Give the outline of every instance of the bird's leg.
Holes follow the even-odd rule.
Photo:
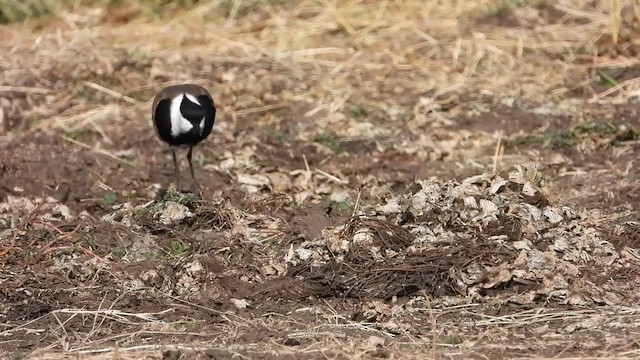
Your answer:
[[[187,158],[189,163],[190,169],[191,174],[193,182],[198,192],[200,191],[200,187],[198,182],[195,177],[192,162],[192,154],[193,146],[191,146],[187,154]]]
[[[172,148],[172,150],[171,148],[174,166],[175,183],[176,189],[176,190],[180,191],[180,172],[179,165],[177,160],[176,149]]]

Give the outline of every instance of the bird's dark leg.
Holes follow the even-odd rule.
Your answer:
[[[190,169],[191,174],[193,182],[197,190],[200,191],[200,187],[199,184],[196,179],[194,173],[194,171],[192,163],[192,154],[193,146],[191,146],[187,154],[187,158],[189,163]]]
[[[177,160],[176,149],[172,148],[172,150],[171,148],[174,166],[175,183],[176,189],[176,190],[180,191],[180,172],[179,165]]]

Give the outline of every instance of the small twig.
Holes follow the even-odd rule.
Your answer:
[[[618,40],[620,28],[621,18],[621,4],[620,0],[610,0],[609,19],[609,24],[611,33],[611,37],[614,44],[618,45]]]
[[[97,311],[94,315],[93,320],[91,331],[88,332],[85,337],[82,341],[81,344],[87,343],[92,335],[101,324],[105,321],[106,317],[107,316],[103,316],[100,322],[100,325],[97,324],[98,320],[98,313]],[[102,299],[98,306],[98,310],[101,310],[107,295],[106,293],[102,298]],[[115,302],[111,304],[113,306]]]
[[[155,316],[162,315],[175,310],[174,308],[169,308],[158,312],[150,313],[134,313],[111,309],[87,310],[81,309],[65,308],[63,309],[59,309],[52,311],[52,314],[60,313],[76,315],[108,315],[124,323],[134,324],[136,323],[123,319],[129,318],[133,318],[142,320],[146,322],[161,322],[161,320],[156,319]]]
[[[286,107],[286,104],[282,103],[278,103],[280,104],[275,104],[267,105],[259,107],[240,110],[236,111],[236,115],[240,116],[257,113],[278,109]]]
[[[498,136],[498,140],[496,144],[493,161],[493,173],[495,174],[497,170],[499,160],[502,146],[501,145],[502,137],[503,135],[501,131]]]
[[[85,81],[84,84],[89,87],[93,89],[107,94],[118,99],[121,99],[126,101],[132,104],[140,104],[140,102],[128,96],[122,94],[114,90],[105,87],[96,83]]]
[[[0,84],[0,92],[26,93],[33,94],[49,94],[51,91],[48,89],[30,87],[18,86],[1,86]]]
[[[319,169],[315,169],[317,173],[318,173],[326,177],[331,180],[332,180],[341,184],[349,184],[349,181],[341,179],[337,177]]]
[[[220,316],[229,323],[237,325],[248,325],[248,320],[238,315],[228,312],[219,311],[212,308],[201,305],[170,295],[167,293],[161,293],[164,295],[173,300],[189,306],[208,311],[212,313]],[[230,317],[235,317],[236,321],[231,320]]]
[[[98,186],[102,189],[106,191],[113,192],[115,192],[115,190],[111,187],[104,183],[105,182],[100,181],[99,183],[98,181]]]
[[[329,11],[333,13],[337,20],[344,29],[345,30],[350,34],[348,35],[355,35],[356,33],[355,29],[352,27],[343,15],[341,11],[337,9],[335,5],[326,0],[320,0],[323,4]]]
[[[303,154],[303,159],[305,166],[305,168],[307,172],[310,172],[310,168],[309,165],[307,158],[305,154]]]
[[[35,224],[40,225],[44,227],[50,228],[56,232],[61,235],[65,233],[61,230],[61,229],[54,225],[48,222],[37,220],[32,221],[32,223],[33,224]]]
[[[230,10],[228,18],[226,20],[225,24],[228,26],[232,24],[236,17],[240,7],[241,0],[234,0],[233,3],[231,10]]]
[[[78,224],[74,229],[66,233],[63,232],[58,228],[51,224],[37,221],[39,222],[36,223],[40,223],[49,227],[53,228],[54,230],[60,234],[60,236],[59,236],[50,242],[45,245],[40,247],[39,253],[45,253],[50,252],[49,250],[52,245],[61,240],[63,240],[71,236],[76,233],[78,229],[82,226],[82,224]],[[33,241],[32,244],[30,245],[33,245]]]
[[[93,119],[89,118],[88,121],[93,127],[105,140],[108,144],[114,144],[113,140],[110,138],[103,128],[96,123]]]
[[[103,149],[94,148],[87,144],[74,139],[68,137],[64,135],[58,135],[63,139],[71,143],[92,151],[96,153],[104,155],[109,157],[124,164],[134,167],[137,166],[131,162],[127,161],[116,156]]]
[[[355,205],[352,213],[352,217],[355,217],[359,210],[359,208],[361,197],[362,190],[360,189],[359,188]]]
[[[12,324],[2,324],[2,326],[10,328],[4,330],[0,332],[0,336],[4,336],[3,337],[12,335],[14,331],[20,330],[24,330],[26,332],[41,332],[45,330],[34,330],[27,327],[39,321],[45,319],[49,316],[49,312],[35,319],[29,321],[23,324],[18,325]]]
[[[600,93],[595,95],[588,99],[587,103],[593,103],[607,96],[620,90],[621,90],[627,86],[632,85],[639,83],[640,83],[640,77],[636,77],[636,78],[631,79],[621,82],[618,84]]]
[[[67,246],[51,247],[40,251],[41,254],[47,254],[53,251],[60,250],[70,250],[77,249],[82,250],[82,251],[85,255],[90,256],[98,260],[103,263],[109,263],[109,261],[93,252],[93,251],[83,246],[71,245],[72,246]]]

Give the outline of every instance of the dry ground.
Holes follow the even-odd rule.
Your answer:
[[[5,358],[169,359],[572,358],[640,358],[640,251],[637,99],[640,93],[638,7],[632,1],[355,1],[303,1],[196,1],[188,11],[166,7],[160,16],[150,15],[142,3],[124,2],[107,10],[87,7],[60,9],[51,17],[0,27],[0,152],[0,304],[0,357]],[[171,190],[172,166],[169,152],[156,141],[150,126],[150,99],[165,84],[190,80],[211,89],[219,111],[213,135],[196,150],[197,175],[204,188],[202,199]]]

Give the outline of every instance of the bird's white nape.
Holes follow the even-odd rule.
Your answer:
[[[180,109],[181,103],[185,94],[181,93],[175,97],[171,100],[170,109],[170,114],[171,136],[175,138],[181,135],[189,132],[193,127],[192,123],[183,117]],[[200,105],[196,98],[189,94],[186,94],[187,98],[197,104]]]
[[[200,106],[202,105],[196,97],[191,94],[187,93],[183,94],[191,101],[196,104]]]

